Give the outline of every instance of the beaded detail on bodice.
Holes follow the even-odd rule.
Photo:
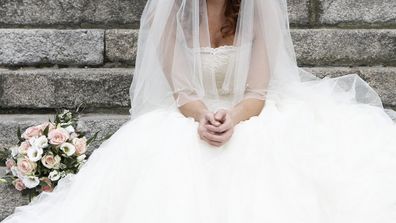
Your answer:
[[[221,46],[217,48],[205,47],[201,47],[201,54],[203,71],[204,75],[214,75],[218,91],[220,95],[226,95],[227,93],[221,90],[222,85],[225,79],[229,63],[233,63],[233,60],[235,56],[236,48],[235,46],[224,45],[226,46]]]

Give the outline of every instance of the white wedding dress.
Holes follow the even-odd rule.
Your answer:
[[[314,97],[309,101],[285,99],[275,101],[269,96],[262,113],[238,124],[230,141],[218,148],[209,145],[200,139],[197,133],[198,123],[191,118],[186,118],[175,109],[158,109],[127,122],[95,151],[78,174],[64,178],[52,193],[43,193],[29,205],[16,208],[15,213],[6,219],[3,223],[19,223],[23,222],[38,223],[47,222],[72,223],[296,223],[396,223],[396,126],[381,108],[360,104],[346,104],[328,100],[321,101]],[[218,48],[201,48],[204,66],[207,72],[215,71],[217,83],[221,84],[228,63],[233,60],[234,48],[226,46]],[[214,101],[209,107],[214,110],[226,105]],[[224,93],[223,102],[229,97]]]

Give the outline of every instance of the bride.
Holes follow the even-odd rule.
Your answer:
[[[94,152],[79,173],[62,179],[52,193],[44,192],[26,206],[17,207],[14,214],[5,219],[4,223],[30,222],[34,223],[54,221],[61,223],[254,223],[270,222],[275,223],[396,223],[396,126],[391,118],[392,110],[385,111],[377,94],[367,83],[354,74],[341,77],[320,79],[297,67],[288,25],[286,0],[149,0],[142,15],[138,46],[136,69],[130,93],[132,102],[130,119]]]

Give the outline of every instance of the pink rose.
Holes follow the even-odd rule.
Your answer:
[[[27,152],[30,146],[31,146],[29,142],[27,141],[23,141],[25,142],[22,142],[18,149],[19,154],[27,154]]]
[[[34,126],[27,128],[21,136],[21,137],[25,139],[29,139],[33,137],[42,135],[42,130],[40,126]]]
[[[61,159],[59,155],[54,156],[51,154],[47,154],[42,157],[41,161],[44,166],[49,169],[55,169],[59,168],[59,166]]]
[[[53,123],[46,121],[48,122],[45,122],[39,125],[43,132],[48,125],[49,127],[49,131],[53,130],[54,128],[55,130],[55,125]]]
[[[65,142],[69,139],[70,136],[68,132],[63,128],[56,128],[58,129],[54,129],[49,132],[48,137],[50,139],[50,143],[54,145],[59,145]]]
[[[22,157],[24,158],[19,158],[17,161],[17,165],[18,169],[23,175],[27,175],[32,173],[36,170],[37,164],[33,162],[32,162],[26,157]]]
[[[16,166],[16,162],[12,159],[7,159],[5,165],[6,163],[6,167],[10,170],[12,167]]]
[[[41,177],[43,178],[40,178],[40,182],[41,181],[46,183],[46,185],[42,185],[41,188],[42,191],[47,192],[52,192],[53,190],[54,189],[52,184],[49,178],[45,177]]]
[[[26,187],[22,181],[21,179],[17,179],[13,181],[13,184],[18,191],[21,191],[25,189]]]
[[[74,145],[76,149],[76,154],[79,155],[84,154],[87,150],[87,141],[86,137],[81,137],[83,138],[74,138],[72,142]]]

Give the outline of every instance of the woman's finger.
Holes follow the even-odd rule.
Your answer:
[[[212,141],[219,142],[224,142],[228,140],[228,138],[230,135],[227,130],[227,132],[224,133],[220,135],[216,134],[211,134],[207,132],[204,133],[203,136],[208,139]]]
[[[214,114],[210,113],[208,113],[205,115],[205,120],[206,118],[207,122],[215,126],[220,126],[221,123],[219,121],[215,120]]]
[[[221,109],[217,111],[214,116],[216,120],[221,121],[219,122],[223,122],[225,120],[227,113],[227,111],[223,109]]]
[[[202,135],[202,140],[203,140],[209,144],[214,146],[218,146],[217,147],[222,145],[224,143],[213,141],[212,141],[208,139],[203,136]]]
[[[233,124],[231,118],[228,117],[230,116],[226,116],[226,118],[223,124],[219,126],[218,125],[218,130],[221,132],[227,131],[228,130],[232,128],[233,128]]]
[[[206,124],[204,125],[207,130],[215,133],[220,133],[223,131],[220,131],[219,127],[214,126],[209,124]]]

